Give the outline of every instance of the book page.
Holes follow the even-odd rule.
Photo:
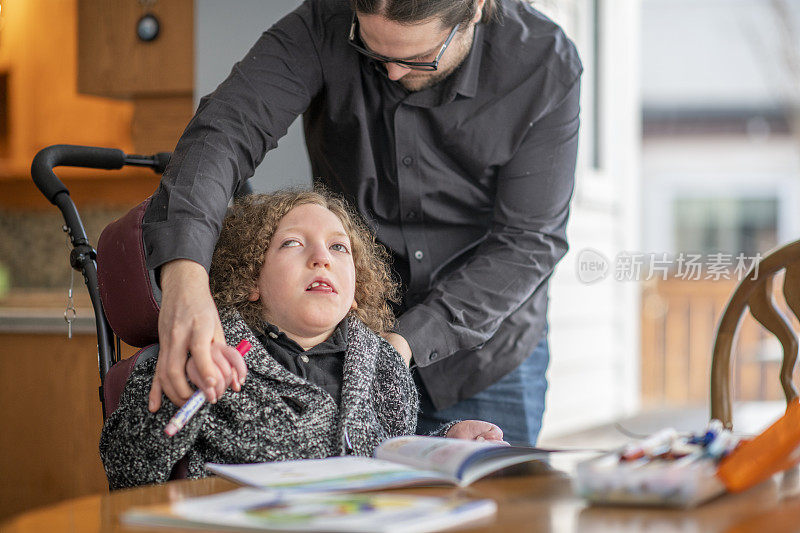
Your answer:
[[[463,464],[475,454],[487,450],[495,448],[509,448],[505,445],[484,441],[480,442],[468,440],[437,437],[413,436],[404,436],[390,439],[382,443],[375,451],[375,458],[407,465],[416,468],[440,472],[456,480]]]
[[[239,483],[252,486],[283,491],[301,490],[306,491],[358,491],[418,484],[430,484],[455,483],[447,477],[433,471],[419,471],[404,465],[366,457],[346,456],[317,459],[233,465],[209,463],[205,467],[210,471]]]
[[[441,498],[394,494],[280,494],[252,489],[239,489],[234,491],[177,502],[171,506],[164,505],[133,509],[122,516],[122,523],[151,526],[192,527],[241,530],[415,533],[439,530],[488,518],[496,513],[496,504],[490,500],[469,500],[461,498]]]

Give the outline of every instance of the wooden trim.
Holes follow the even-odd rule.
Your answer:
[[[135,168],[126,168],[115,171],[103,171],[62,167],[55,170],[57,174],[66,185],[74,202],[79,209],[87,207],[131,208],[155,192],[161,177],[149,169]],[[29,175],[0,177],[0,208],[12,210],[42,210],[57,209],[49,203],[37,188]]]

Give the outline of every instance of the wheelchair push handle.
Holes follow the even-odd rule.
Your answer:
[[[69,191],[63,183],[53,172],[53,168],[59,166],[65,166],[104,169],[110,170],[119,169],[126,165],[150,167],[157,173],[162,173],[170,159],[170,153],[159,153],[152,156],[128,155],[118,149],[72,145],[52,145],[38,152],[32,161],[31,172],[33,180],[38,188],[51,203],[58,205],[56,198],[61,192],[69,195]]]
[[[171,152],[161,152],[150,156],[136,155],[130,154],[125,156],[124,164],[130,166],[135,166],[150,167],[158,174],[162,174],[170,160],[171,156]]]
[[[125,154],[121,150],[105,148],[69,145],[52,145],[38,152],[32,161],[31,172],[33,180],[39,189],[50,202],[57,206],[55,198],[61,193],[69,194],[69,190],[53,172],[53,168],[57,166],[73,166],[106,169],[120,169],[124,164]]]

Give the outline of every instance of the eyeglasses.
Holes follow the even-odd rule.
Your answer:
[[[383,63],[395,63],[401,65],[410,69],[426,71],[436,71],[438,68],[438,64],[443,54],[454,37],[460,25],[456,24],[442,45],[433,61],[427,62],[410,61],[401,59],[392,58],[373,52],[358,44],[356,40],[358,33],[358,19],[354,11],[348,41],[348,43],[360,53],[370,58]]]

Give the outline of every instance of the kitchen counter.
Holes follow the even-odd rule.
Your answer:
[[[22,333],[67,334],[67,326],[64,315],[67,304],[67,288],[61,290],[41,290],[15,289],[0,298],[0,333]],[[76,315],[72,326],[74,335],[81,334],[94,334],[96,330],[94,313],[89,296],[84,286],[77,284],[81,277],[76,274],[76,284],[74,291],[73,305],[76,309]]]

